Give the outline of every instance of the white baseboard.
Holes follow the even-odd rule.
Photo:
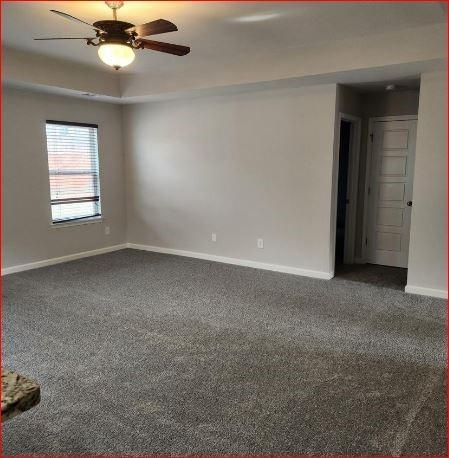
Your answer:
[[[64,256],[20,265],[13,266],[1,269],[1,276],[19,272],[43,267],[53,265],[70,261],[87,257],[98,255],[115,251],[127,248],[127,243],[116,245],[102,248],[83,252],[76,253],[69,255]]]
[[[440,298],[447,299],[448,299],[448,291],[446,290],[435,289],[410,285],[406,285],[405,290],[405,292],[412,294],[422,295]]]
[[[291,274],[329,280],[334,276],[329,272],[311,270],[287,266],[271,264],[248,260],[219,256],[205,253],[188,251],[161,247],[144,245],[132,243],[128,243],[127,247],[132,249],[155,252],[169,254],[206,260],[260,269],[273,271]]]
[[[60,257],[19,265],[9,267],[1,269],[1,276],[10,274],[57,264],[92,256],[103,254],[127,248],[175,255],[200,259],[229,264],[285,273],[296,275],[328,280],[334,277],[332,272],[318,271],[288,266],[264,263],[260,262],[242,259],[219,256],[205,253],[188,251],[168,248],[131,243],[125,243],[116,245],[88,251],[76,253]],[[446,299],[448,299],[448,291],[410,285],[406,285],[405,292],[412,294],[422,295]]]

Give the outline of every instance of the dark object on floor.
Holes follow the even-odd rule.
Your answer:
[[[389,289],[392,289],[404,291],[407,281],[407,269],[397,267],[393,267],[370,264],[340,264],[336,268],[335,278],[369,284]]]
[[[32,374],[46,388],[39,409],[33,409],[3,426],[3,454],[358,454],[397,455],[446,454],[445,349],[446,302],[341,279],[327,281],[161,254],[126,250],[4,277],[3,289],[4,363],[22,373]]]

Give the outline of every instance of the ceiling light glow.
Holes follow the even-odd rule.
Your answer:
[[[116,69],[117,70],[130,64],[134,61],[135,57],[134,50],[129,46],[124,44],[116,43],[105,43],[101,44],[98,50],[98,54],[101,60],[106,64]]]
[[[262,13],[244,16],[239,17],[234,20],[237,22],[241,22],[245,23],[252,22],[259,22],[268,20],[276,18],[282,15],[282,13],[278,12],[268,12],[266,13]]]

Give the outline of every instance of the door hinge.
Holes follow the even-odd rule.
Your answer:
[[[371,189],[370,185],[369,187],[368,185],[368,195],[370,195]]]
[[[369,244],[368,243],[368,240],[366,236],[365,241],[365,245]]]
[[[373,143],[374,134],[372,133],[370,133],[371,144],[372,143]]]

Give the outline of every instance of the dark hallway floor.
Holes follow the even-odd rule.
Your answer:
[[[370,264],[339,264],[335,270],[335,278],[339,278],[345,280],[363,283],[390,289],[404,291],[407,281],[407,269],[403,268],[385,266]]]
[[[117,455],[180,454],[446,455],[446,301],[338,278],[328,281],[175,256],[131,250],[121,251],[3,277],[3,365],[40,382],[42,403],[3,425],[3,455],[113,454]]]

